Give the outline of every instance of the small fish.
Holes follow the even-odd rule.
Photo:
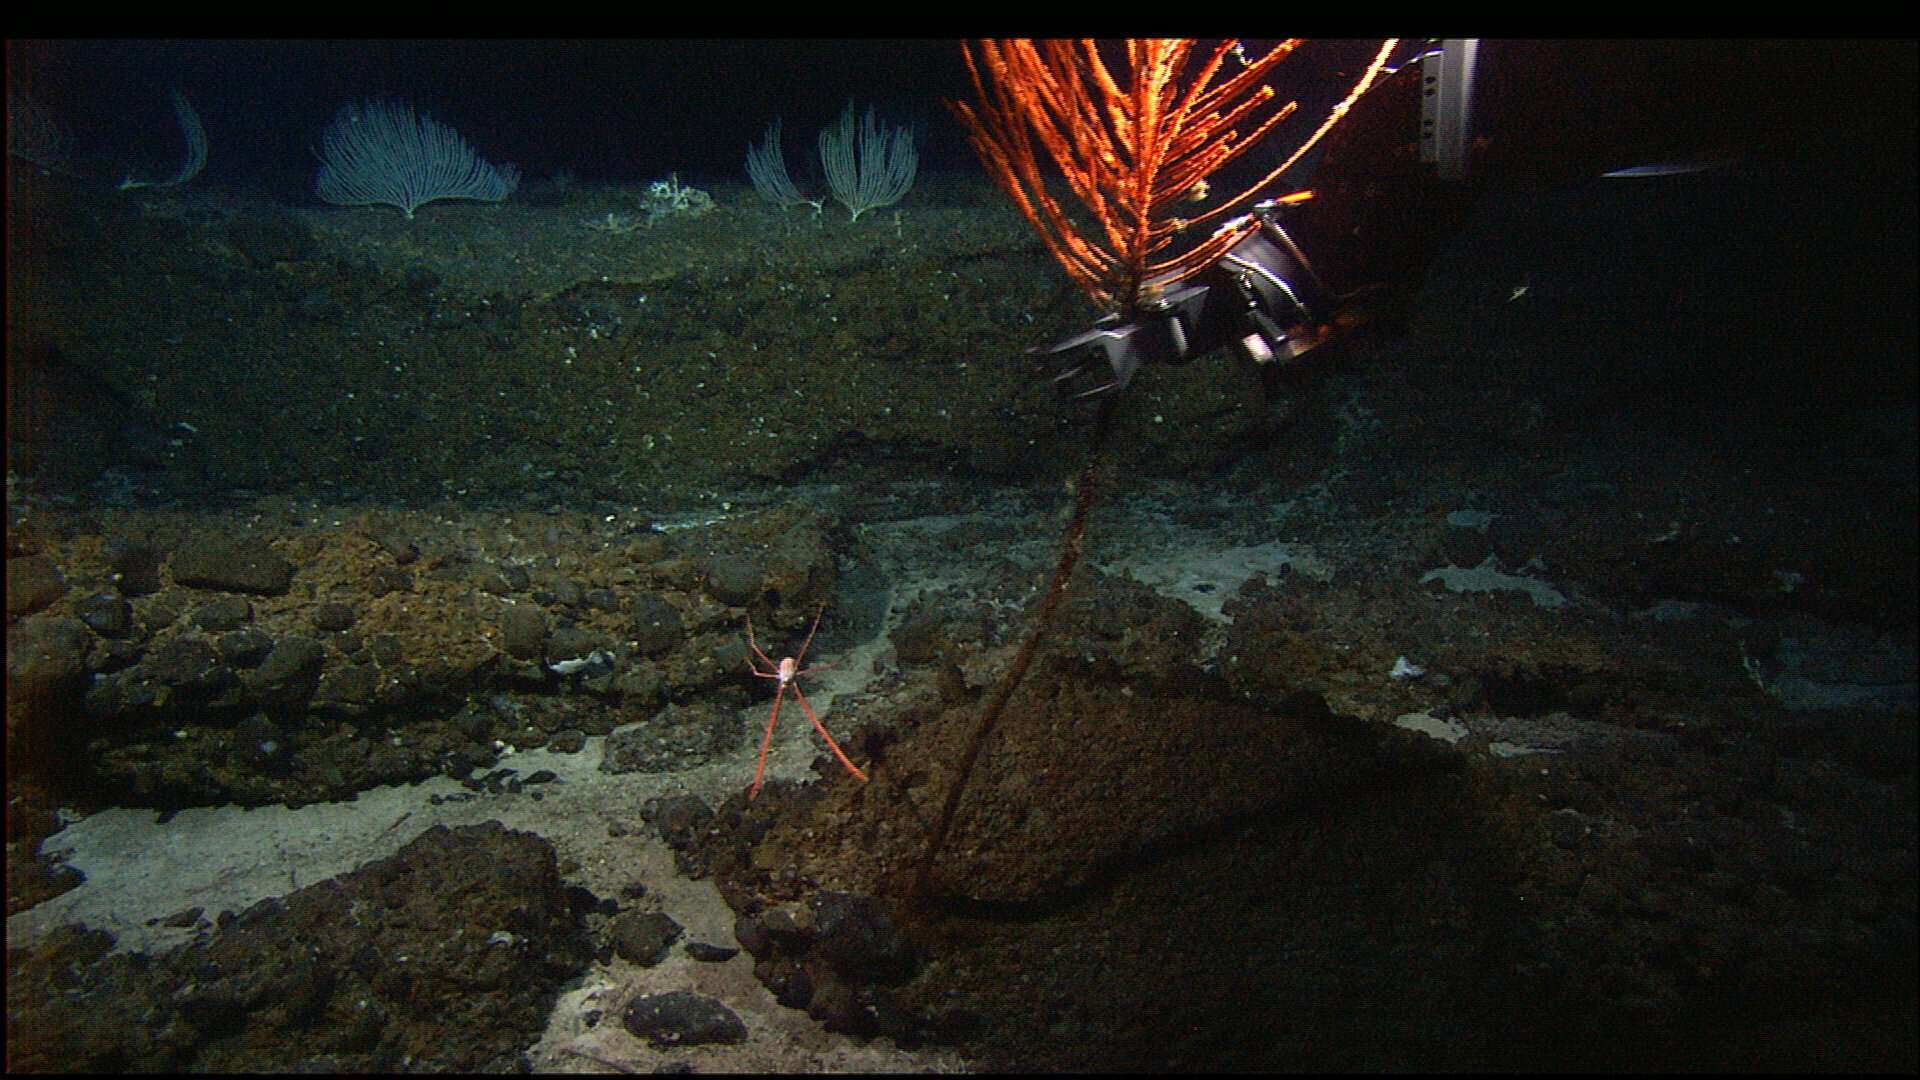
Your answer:
[[[1733,159],[1725,157],[1709,158],[1692,158],[1646,164],[1618,169],[1601,174],[1603,178],[1641,178],[1686,175],[1705,171],[1730,164]]]

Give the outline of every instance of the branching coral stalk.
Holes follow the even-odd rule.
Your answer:
[[[966,55],[980,105],[953,104],[987,168],[1074,282],[1103,308],[1128,312],[1148,289],[1172,284],[1210,264],[1237,244],[1254,226],[1224,228],[1179,254],[1165,254],[1183,229],[1231,211],[1284,172],[1339,120],[1384,68],[1395,42],[1384,43],[1358,83],[1310,138],[1266,177],[1192,219],[1178,218],[1172,208],[1204,194],[1207,178],[1263,138],[1294,106],[1270,107],[1274,92],[1260,80],[1298,44],[1289,40],[1256,60],[1245,60],[1236,42],[1223,43],[1186,76],[1191,41],[1128,41],[1129,83],[1122,89],[1093,42],[985,41]],[[920,901],[934,900],[937,867],[974,768],[1050,628],[1084,547],[1086,525],[1097,499],[1102,459],[1121,395],[1104,397],[1054,575],[1012,663],[964,744],[912,883]],[[1094,222],[1084,230],[1047,191],[1038,151],[1045,151]],[[1239,70],[1222,78],[1231,56]]]

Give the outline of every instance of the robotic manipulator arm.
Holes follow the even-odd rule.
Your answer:
[[[1331,287],[1304,248],[1330,230],[1345,234],[1336,244],[1349,249],[1363,230],[1349,221],[1360,211],[1350,204],[1323,213],[1321,207],[1273,198],[1255,205],[1250,215],[1222,226],[1227,230],[1254,229],[1216,262],[1172,288],[1156,291],[1132,313],[1107,315],[1089,330],[1039,351],[1056,366],[1055,388],[1072,399],[1093,398],[1124,389],[1143,366],[1154,361],[1179,363],[1226,346],[1258,365],[1289,364],[1335,335],[1335,317],[1347,299]],[[1422,189],[1465,176],[1477,41],[1451,41],[1434,45],[1365,97],[1347,120],[1350,127],[1369,126],[1369,134],[1341,143],[1368,149],[1340,155],[1376,176],[1379,165],[1406,174],[1416,145],[1419,163],[1413,183]],[[1335,258],[1340,270],[1359,273],[1367,259]],[[1364,201],[1373,201],[1394,184],[1368,183]],[[1323,179],[1337,168],[1331,148],[1321,170]]]
[[[1272,200],[1254,206],[1255,231],[1197,276],[1143,304],[1130,320],[1117,313],[1101,318],[1092,329],[1068,338],[1042,351],[1061,365],[1053,380],[1057,390],[1072,398],[1091,398],[1124,389],[1141,367],[1152,361],[1179,363],[1229,344],[1254,363],[1290,362],[1330,337],[1337,302],[1282,222],[1286,207]]]
[[[1378,287],[1417,282],[1442,241],[1466,222],[1477,197],[1500,188],[1565,186],[1611,176],[1625,181],[1698,172],[1743,159],[1756,163],[1848,150],[1910,117],[1911,51],[1864,48],[1861,43],[1731,39],[1655,41],[1451,40],[1431,43],[1360,97],[1321,144],[1310,190],[1263,203],[1231,228],[1255,227],[1219,261],[1185,280],[1144,292],[1153,298],[1043,352],[1062,369],[1055,386],[1072,397],[1097,397],[1121,390],[1148,362],[1182,362],[1226,345],[1275,372],[1358,321],[1359,301]],[[1887,103],[1905,100],[1904,114]]]

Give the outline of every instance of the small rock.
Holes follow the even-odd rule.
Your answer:
[[[644,821],[655,827],[669,844],[688,843],[710,825],[715,817],[713,810],[698,795],[683,794],[651,798],[642,803],[641,814]]]
[[[808,899],[817,938],[815,947],[842,978],[854,983],[899,983],[911,977],[916,963],[910,944],[873,897],[832,890],[817,893]]]
[[[736,940],[752,956],[763,959],[772,955],[773,949],[772,938],[758,917],[743,914],[736,916],[734,932]]]
[[[68,590],[63,574],[53,562],[40,556],[26,556],[7,561],[5,583],[7,615],[10,620],[18,619],[45,609],[61,597]]]
[[[252,619],[252,609],[250,603],[242,597],[229,596],[215,599],[195,609],[189,617],[191,622],[200,629],[217,633],[235,630]]]
[[[657,773],[679,771],[706,763],[742,742],[744,733],[731,713],[704,702],[685,706],[670,706],[644,722],[625,726],[610,733],[603,747],[602,772],[617,774],[629,772]]]
[[[157,920],[149,920],[164,926],[178,928],[191,928],[200,922],[204,913],[204,907],[194,906]]]
[[[212,691],[234,682],[233,672],[226,668],[213,644],[206,639],[191,635],[180,635],[163,643],[152,651],[143,663],[147,679],[158,685],[184,690]]]
[[[662,961],[673,944],[683,934],[683,927],[663,912],[624,913],[613,921],[611,932],[614,948],[617,954],[644,967],[651,967]]]
[[[250,768],[261,769],[273,767],[289,756],[290,747],[278,725],[266,713],[257,713],[236,724],[232,738],[232,746],[235,757]]]
[[[656,1046],[682,1046],[712,1043],[740,1043],[748,1037],[746,1027],[736,1013],[715,999],[686,991],[671,992],[637,997],[629,1005],[622,1020],[626,1030]]]
[[[290,588],[294,567],[263,539],[252,537],[201,536],[194,538],[174,552],[170,564],[174,581],[184,587],[264,595],[284,595]]]
[[[545,616],[541,609],[530,605],[519,605],[510,609],[502,616],[499,625],[505,650],[512,657],[522,660],[535,660],[541,656],[547,633]]]
[[[413,576],[403,568],[382,566],[374,569],[369,577],[368,590],[370,595],[377,597],[396,592],[412,592],[414,585]]]
[[[685,630],[678,611],[662,597],[656,594],[644,594],[635,599],[629,633],[635,647],[642,655],[653,656],[669,651],[682,643],[685,638]]]
[[[141,596],[157,592],[161,587],[160,567],[162,560],[161,552],[150,544],[121,537],[111,537],[105,543],[104,554],[113,572],[113,580],[121,594],[127,596]]]
[[[723,946],[701,941],[688,941],[685,946],[685,950],[690,957],[701,962],[716,963],[728,961],[741,952],[740,948]]]
[[[564,579],[548,583],[543,596],[536,594],[539,598],[559,606],[569,608],[582,606],[584,599],[584,589],[576,582]]]
[[[273,639],[263,631],[250,626],[220,635],[216,640],[216,647],[223,659],[237,667],[254,667],[262,663],[274,646]]]
[[[380,678],[378,670],[369,664],[349,664],[325,671],[317,685],[312,703],[315,708],[334,710],[351,715],[363,715],[373,707],[377,700]]]
[[[546,660],[550,666],[588,659],[597,651],[610,652],[612,643],[593,631],[577,626],[562,626],[554,630],[548,637],[544,645]],[[564,673],[568,673],[564,668],[556,668]]]
[[[773,994],[777,1002],[784,1007],[803,1010],[808,1008],[814,998],[815,988],[812,977],[804,967],[792,960],[764,961],[756,967],[756,976]]]
[[[86,674],[86,662],[92,638],[85,626],[76,620],[38,615],[8,633],[6,657],[9,701],[40,702],[79,689]]]
[[[355,612],[351,605],[341,601],[326,601],[317,606],[313,615],[313,623],[316,629],[326,632],[337,632],[344,631],[352,627],[356,620]]]
[[[76,605],[76,613],[82,622],[99,635],[109,638],[122,638],[132,630],[132,607],[123,596],[113,593],[101,593],[86,598]]]
[[[757,597],[763,580],[763,569],[756,560],[743,557],[717,555],[708,562],[705,581],[708,592],[721,602],[733,605],[744,605]]]
[[[316,687],[326,659],[325,648],[310,638],[289,636],[273,646],[259,666],[248,679],[249,686],[262,700],[270,704],[293,704],[304,700]]]

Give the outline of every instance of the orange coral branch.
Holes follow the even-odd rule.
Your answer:
[[[1181,231],[1241,203],[1283,173],[1338,120],[1381,71],[1395,42],[1385,44],[1354,89],[1308,142],[1264,178],[1192,219],[1180,219],[1173,210],[1204,195],[1204,181],[1266,137],[1297,103],[1278,104],[1264,77],[1300,43],[1292,39],[1248,60],[1235,40],[1219,44],[1188,72],[1194,42],[1188,39],[1128,39],[1123,86],[1094,41],[981,40],[964,54],[979,104],[951,103],[988,171],[1075,284],[1102,308],[1125,311],[1139,305],[1146,289],[1174,284],[1212,262],[1241,239],[1252,226],[1216,233],[1181,252],[1168,254]],[[1087,226],[1075,220],[1047,190],[1041,156],[1044,152],[1092,221]]]

